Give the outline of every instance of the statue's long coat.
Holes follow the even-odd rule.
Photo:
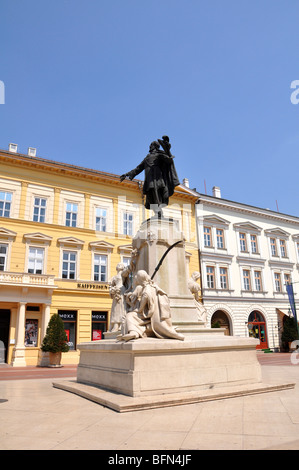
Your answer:
[[[145,207],[149,209],[151,204],[164,204],[168,205],[168,201],[174,192],[174,188],[180,184],[174,164],[173,159],[160,150],[154,150],[148,154],[142,162],[134,169],[127,173],[130,179],[132,179],[144,170],[145,174],[144,179],[143,192],[146,196],[146,200]]]

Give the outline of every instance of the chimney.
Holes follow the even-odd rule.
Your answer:
[[[18,147],[18,145],[13,143],[10,143],[9,146],[9,152],[17,153]]]
[[[28,150],[28,156],[35,157],[36,155],[36,148],[29,147]]]
[[[213,192],[213,196],[217,198],[221,198],[221,192],[219,187],[215,186],[214,186],[212,190]]]
[[[183,180],[183,185],[189,188],[189,179],[185,178]]]

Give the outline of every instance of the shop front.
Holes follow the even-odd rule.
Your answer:
[[[86,284],[78,290],[61,288],[55,283],[53,276],[6,273],[0,278],[0,362],[9,364],[16,367],[23,367],[29,365],[37,365],[46,366],[48,362],[47,353],[43,353],[40,349],[51,314],[58,313],[63,320],[69,346],[69,353],[63,353],[63,364],[76,364],[79,360],[79,353],[76,346],[81,342],[104,339],[104,332],[108,330],[111,302],[107,284],[100,289],[92,289]]]
[[[268,343],[265,319],[261,313],[257,311],[254,311],[250,313],[248,320],[248,328],[249,336],[255,338],[259,340],[259,344],[257,345],[256,349],[268,349]]]

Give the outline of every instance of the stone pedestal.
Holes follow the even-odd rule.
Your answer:
[[[172,322],[178,331],[187,334],[193,333],[200,329],[202,329],[204,325],[198,321],[198,313],[193,297],[188,288],[188,278],[185,249],[184,236],[173,219],[165,218],[157,218],[153,217],[142,223],[140,228],[133,240],[132,245],[133,249],[137,249],[139,254],[137,259],[136,270],[144,270],[152,277],[158,264],[162,257],[169,247],[178,242],[167,254],[153,279],[168,295],[170,302]]]
[[[77,381],[54,382],[54,386],[77,394],[120,412],[184,404],[243,395],[293,387],[295,384],[266,385],[261,382],[261,368],[257,358],[256,349],[257,340],[250,338],[242,338],[208,335],[193,335],[183,341],[167,339],[147,338],[124,343],[113,340],[103,340],[80,344],[80,361],[77,374]]]

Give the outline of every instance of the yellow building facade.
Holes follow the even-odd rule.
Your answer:
[[[70,348],[69,353],[63,353],[62,364],[77,364],[79,358],[78,343],[104,338],[104,332],[108,330],[112,300],[109,294],[109,281],[116,273],[116,266],[119,262],[128,263],[130,258],[132,239],[143,221],[150,217],[151,213],[144,208],[142,193],[142,181],[138,180],[120,182],[117,175],[18,153],[12,146],[9,151],[0,150],[0,361],[16,366],[45,365],[47,360],[40,348],[51,315],[58,312],[64,322]],[[195,214],[196,195],[183,184],[177,188],[164,214],[175,218],[185,236],[186,262],[189,266],[189,274],[199,269]]]

